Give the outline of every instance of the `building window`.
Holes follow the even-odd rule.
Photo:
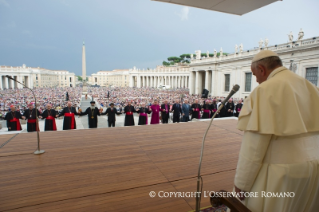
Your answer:
[[[313,67],[311,68],[306,68],[306,79],[308,80],[315,85],[318,86],[318,67]]]
[[[230,89],[230,74],[225,74],[225,91],[229,91]]]
[[[245,73],[245,92],[250,92],[251,91],[251,87],[252,73]]]

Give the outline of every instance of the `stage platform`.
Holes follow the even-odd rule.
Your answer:
[[[34,155],[33,153],[36,149],[36,133],[5,134],[0,136],[0,146],[4,143],[14,136],[16,136],[0,149],[0,211],[123,211],[189,211],[195,209],[195,199],[184,197],[158,197],[158,192],[196,192],[197,174],[202,137],[208,125],[208,121],[161,125],[153,125],[133,127],[106,128],[52,132],[40,132],[41,146],[46,152],[42,155]],[[207,137],[202,168],[202,174],[204,182],[203,191],[232,190],[236,166],[241,142],[242,132],[236,129],[237,120],[233,119],[214,121]],[[209,206],[209,198],[202,198],[202,207]],[[152,190],[157,195],[152,198],[149,194]]]

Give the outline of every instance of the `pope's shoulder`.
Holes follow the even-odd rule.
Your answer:
[[[264,82],[259,85],[252,91],[251,95],[256,94],[254,93],[264,92],[264,91],[268,93],[272,91],[275,92],[280,90],[280,88],[282,88],[286,86],[294,86],[294,83],[307,83],[307,80],[304,78],[294,73],[288,69],[284,69],[284,70],[277,73],[273,76]]]

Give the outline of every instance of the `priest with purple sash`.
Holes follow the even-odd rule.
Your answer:
[[[236,105],[235,108],[235,110],[236,114],[235,112],[236,117],[238,117],[240,113],[242,106],[243,106],[241,98]]]
[[[202,118],[203,119],[209,119],[211,116],[211,107],[210,100],[206,100],[205,102],[204,100],[204,104],[202,108],[203,113]]]
[[[198,105],[198,100],[197,98],[194,102],[194,105],[193,103],[191,107],[192,111],[192,115],[191,119],[197,118],[195,119],[200,119],[200,115],[201,107],[199,103]]]
[[[139,113],[139,118],[138,125],[148,125],[148,114],[150,114],[150,110],[149,109],[145,107],[145,103],[144,102],[142,103],[141,104],[142,107],[141,107],[135,111],[138,113]]]
[[[154,102],[150,107],[150,111],[152,112],[151,119],[151,124],[159,124],[160,117],[159,116],[159,112],[162,111],[162,110],[158,104],[158,101],[156,100],[154,100]]]

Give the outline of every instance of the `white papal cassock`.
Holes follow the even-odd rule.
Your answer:
[[[251,197],[245,198],[244,203],[249,209],[255,212],[270,211],[282,212],[319,211],[319,92],[318,88],[305,79],[295,74],[283,66],[272,71],[267,80],[254,89],[254,90],[245,101],[239,117],[238,125],[238,129],[245,131],[242,142],[235,178],[235,186],[244,191],[251,192],[257,192],[258,197]],[[287,195],[287,192],[294,192],[294,197],[270,197],[270,194],[276,194],[280,195],[280,192]]]

